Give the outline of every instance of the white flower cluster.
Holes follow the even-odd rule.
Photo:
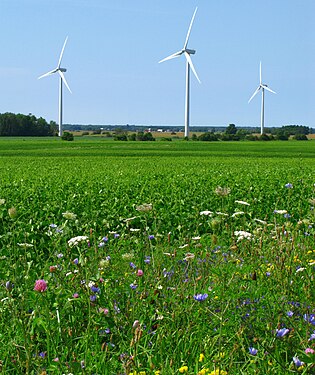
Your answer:
[[[65,218],[69,220],[75,220],[77,217],[77,215],[71,212],[67,211],[63,213],[62,212],[62,216]]]
[[[68,244],[70,247],[78,245],[79,243],[84,241],[88,241],[88,237],[86,236],[76,236],[78,237],[74,237],[69,240],[68,239]]]
[[[238,242],[244,239],[251,240],[252,240],[252,234],[248,232],[244,231],[235,231],[234,234],[237,238],[237,242]]]

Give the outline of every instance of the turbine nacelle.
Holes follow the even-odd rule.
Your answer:
[[[65,68],[59,68],[58,70],[62,72],[66,72],[68,70]]]
[[[197,52],[195,50],[187,49],[186,49],[182,51],[184,52],[182,53],[187,52],[189,54],[194,54]]]

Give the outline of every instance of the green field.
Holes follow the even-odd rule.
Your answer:
[[[263,142],[118,142],[79,136],[73,143],[51,138],[0,138],[0,241],[1,247],[0,262],[0,369],[7,374],[177,374],[314,374],[315,320],[314,265],[315,141]],[[38,284],[34,290],[35,280],[45,280],[45,284]],[[70,239],[84,235],[73,244]]]

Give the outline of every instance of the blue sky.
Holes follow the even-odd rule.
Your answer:
[[[185,62],[183,57],[159,64],[158,61],[182,48],[194,9],[198,7],[188,46],[197,51],[192,59],[202,84],[191,76],[191,125],[227,125],[232,122],[238,126],[260,126],[260,98],[258,94],[248,105],[248,100],[259,84],[259,62],[262,61],[263,81],[278,94],[266,93],[265,104],[265,126],[281,126],[287,124],[299,124],[315,127],[315,0],[132,0],[0,0],[0,30],[1,48],[0,71],[0,112],[31,113],[49,120],[58,120],[58,76],[50,76],[38,81],[38,76],[56,67],[64,39],[69,36],[62,63],[68,70],[65,74],[73,94],[64,91],[64,123],[95,124],[115,124],[180,125],[184,123]]]

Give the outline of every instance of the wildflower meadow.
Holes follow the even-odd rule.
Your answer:
[[[58,139],[0,138],[0,372],[8,374],[51,374],[168,375],[177,374],[224,375],[247,374],[315,374],[315,305],[314,278],[315,256],[315,185],[314,170],[315,164],[314,141],[300,142],[161,142],[116,142],[107,140],[78,138],[71,142],[63,142]]]

